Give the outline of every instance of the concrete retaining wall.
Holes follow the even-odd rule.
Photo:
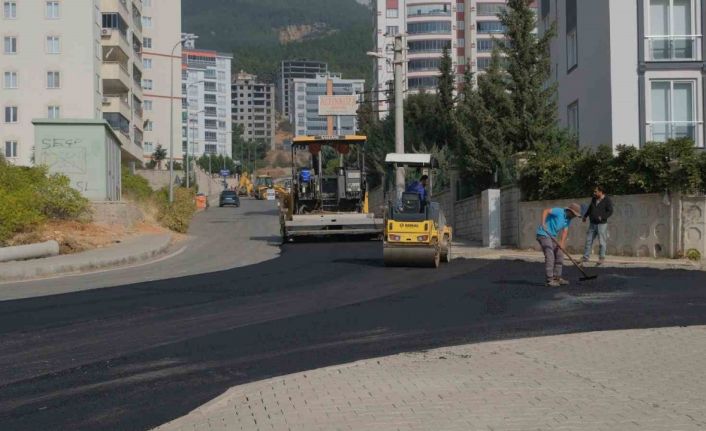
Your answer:
[[[693,249],[699,251],[702,257],[706,255],[706,198],[702,196],[698,197],[681,197],[681,231],[683,235],[682,248],[685,254]]]
[[[500,194],[501,208],[501,244],[504,246],[516,246],[519,242],[519,206],[521,197],[521,193],[519,187],[507,187],[502,189]]]
[[[473,241],[482,241],[482,200],[480,195],[478,195],[455,202],[454,207],[454,237],[461,238]]]
[[[93,216],[94,223],[109,225],[121,225],[129,229],[136,224],[144,220],[144,214],[136,205],[129,202],[111,202],[92,202]]]
[[[670,198],[657,194],[612,196],[615,211],[609,222],[608,255],[648,257],[675,257],[681,252],[680,235],[675,226],[679,224],[679,198]],[[587,199],[565,199],[552,201],[526,202],[520,203],[520,235],[519,248],[539,249],[536,239],[536,231],[544,208],[564,207],[573,202],[588,204]],[[588,224],[582,223],[580,219],[575,219],[569,231],[568,250],[573,253],[581,253],[583,249]]]
[[[158,190],[169,186],[169,170],[145,170],[141,169],[135,171],[136,174],[146,179],[149,183],[151,188],[155,190]],[[185,175],[183,171],[174,170],[174,180],[177,176],[183,179]]]

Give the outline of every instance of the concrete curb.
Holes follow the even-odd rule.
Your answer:
[[[167,234],[141,236],[128,239],[119,245],[72,255],[66,255],[48,258],[16,262],[8,262],[0,264],[0,282],[21,281],[83,272],[127,265],[149,260],[166,252],[172,243],[172,234]]]
[[[454,243],[452,246],[452,255],[454,259],[460,258],[486,260],[516,260],[534,263],[541,263],[544,259],[539,252],[525,253],[510,249],[489,249],[478,246],[461,243]],[[643,268],[667,270],[673,269],[690,270],[702,270],[706,269],[703,263],[692,262],[684,259],[652,260],[637,259],[633,260],[608,256],[606,261],[600,268]],[[587,269],[593,269],[595,261],[587,265]],[[565,265],[571,265],[571,263],[565,258]]]

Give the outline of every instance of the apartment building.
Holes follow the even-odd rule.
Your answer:
[[[497,42],[504,38],[505,29],[497,15],[506,9],[506,0],[375,0],[375,51],[384,57],[376,59],[374,65],[374,95],[378,101],[378,109],[384,117],[389,109],[387,92],[391,91],[394,78],[392,63],[394,36],[398,34],[406,34],[407,62],[404,69],[405,94],[422,91],[433,92],[437,88],[440,63],[444,47],[449,47],[454,71],[460,84],[465,72],[481,73],[487,69]]]
[[[175,159],[181,159],[183,154],[187,153],[187,135],[189,144],[188,149],[190,155],[199,156],[206,154],[221,155],[232,157],[231,73],[232,55],[209,50],[196,49],[192,44],[183,50],[181,88],[183,113],[182,118],[182,153]]]
[[[542,0],[540,12],[540,31],[544,31],[553,22],[557,23],[558,36],[551,47],[555,81],[558,85],[558,102],[560,122],[575,133],[581,146],[594,148],[602,144],[641,146],[650,141],[662,142],[671,138],[689,137],[700,147],[704,147],[704,81],[706,50],[702,37],[706,0],[594,0],[587,2],[572,0]]]
[[[276,101],[278,110],[285,119],[290,117],[289,107],[290,103],[289,99],[290,93],[290,85],[292,80],[297,78],[314,79],[320,74],[328,73],[328,64],[324,62],[304,59],[299,59],[295,60],[285,60],[280,63],[277,74],[276,87],[277,93]]]
[[[142,0],[82,0],[64,1],[54,0],[32,1],[2,0],[2,16],[0,20],[0,36],[3,42],[0,64],[2,83],[0,90],[0,105],[2,112],[0,135],[3,153],[13,164],[30,165],[33,159],[34,133],[32,119],[105,119],[115,131],[120,141],[122,158],[127,161],[139,160],[142,156],[142,110],[143,96],[141,88],[142,67]]]
[[[364,90],[366,81],[357,79],[343,79],[340,74],[318,74],[315,78],[294,78],[290,85],[290,105],[289,109],[290,115],[290,121],[294,125],[295,135],[325,135],[328,131],[327,117],[319,116],[319,96],[327,95],[327,88],[330,83],[333,89],[333,95],[360,95]],[[334,135],[356,134],[357,129],[357,118],[353,116],[340,116],[334,122]]]
[[[275,131],[276,127],[275,104],[275,84],[258,81],[257,76],[240,71],[234,78],[232,85],[232,123],[243,126],[243,138],[250,141],[257,141],[266,142],[273,151],[275,147]]]
[[[181,157],[182,151],[178,144],[180,140],[182,115],[181,88],[181,3],[168,0],[143,0],[143,52],[142,56],[143,68],[142,82],[144,95],[143,110],[143,121],[144,133],[143,156],[145,162],[150,160],[156,147],[160,145],[166,150],[169,157],[170,135],[175,139],[175,156]],[[173,116],[170,122],[170,112]],[[170,134],[170,123],[172,130]]]

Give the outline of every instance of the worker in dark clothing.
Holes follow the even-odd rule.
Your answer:
[[[599,245],[599,260],[597,265],[602,265],[605,260],[607,246],[608,232],[608,220],[612,215],[614,210],[612,200],[607,196],[603,187],[599,185],[595,187],[592,200],[583,217],[584,223],[588,219],[590,223],[587,233],[584,254],[582,261],[584,263],[589,262],[594,241],[598,237]]]
[[[423,209],[427,205],[428,194],[426,188],[428,181],[428,175],[422,175],[419,180],[412,183],[406,188],[406,193],[416,193],[419,195],[421,204]]]

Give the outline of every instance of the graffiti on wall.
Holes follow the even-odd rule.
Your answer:
[[[52,172],[60,172],[66,174],[85,175],[87,172],[87,157],[86,150],[81,139],[48,138],[42,140],[40,144],[42,157],[41,164],[47,165]]]

